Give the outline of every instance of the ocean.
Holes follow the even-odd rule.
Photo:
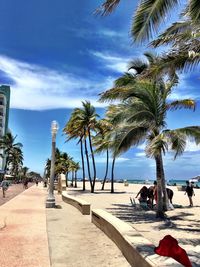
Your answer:
[[[156,180],[141,180],[137,179],[131,180],[133,179],[129,180],[128,178],[127,182],[131,184],[146,184],[153,185],[153,182]],[[166,184],[172,186],[175,185],[186,185],[186,180],[169,180],[165,182],[168,183]],[[196,184],[199,188],[200,186],[200,182],[195,182],[197,183],[194,183],[196,187]]]

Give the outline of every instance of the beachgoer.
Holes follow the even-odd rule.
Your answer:
[[[186,185],[185,194],[187,194],[189,201],[189,206],[192,207],[193,205],[193,203],[192,196],[196,194],[194,194],[193,184],[191,183],[188,182],[190,181],[186,181]]]
[[[154,186],[150,186],[148,189],[148,202],[151,209],[153,209],[154,194]]]
[[[36,182],[36,186],[38,186],[38,179],[36,179],[35,184]]]
[[[168,197],[169,200],[172,205],[172,201],[173,195],[174,195],[173,190],[172,190],[168,188],[166,188],[167,193]]]
[[[136,199],[139,195],[139,202],[147,202],[148,194],[148,188],[145,186],[143,186],[138,193],[137,192]]]
[[[5,176],[3,181],[2,181],[0,186],[2,187],[3,197],[4,199],[5,197],[5,193],[9,186],[9,182],[7,180]]]
[[[28,189],[28,180],[29,179],[25,178],[23,183],[24,187],[24,189]]]

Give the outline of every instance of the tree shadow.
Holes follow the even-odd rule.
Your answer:
[[[134,207],[130,204],[112,204],[113,207],[109,208],[106,209],[113,214],[113,215],[122,220],[129,223],[149,223],[154,222],[159,220],[160,219],[156,219],[155,211],[151,210],[148,210],[138,209]]]

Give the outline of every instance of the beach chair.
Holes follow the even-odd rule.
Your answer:
[[[145,210],[149,210],[149,206],[148,206],[147,202],[139,202],[138,205],[133,197],[130,197],[130,201],[133,207],[137,209]]]

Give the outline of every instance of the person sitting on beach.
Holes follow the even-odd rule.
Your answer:
[[[155,199],[156,204],[157,202],[157,181],[154,181],[154,186],[149,187],[149,195],[148,197],[150,201],[151,205],[152,209],[153,207],[153,200]],[[170,202],[172,205],[172,199],[174,194],[173,190],[172,190],[168,188],[166,188],[167,195]]]
[[[154,194],[154,186],[150,186],[148,189],[148,200],[150,208],[153,209]]]
[[[192,207],[193,205],[193,203],[192,196],[196,194],[194,194],[193,184],[191,183],[188,182],[190,181],[186,181],[186,185],[185,194],[187,194],[189,201],[189,206]]]
[[[137,192],[136,199],[139,195],[139,202],[147,202],[148,194],[148,188],[145,186],[143,186],[138,193]]]

